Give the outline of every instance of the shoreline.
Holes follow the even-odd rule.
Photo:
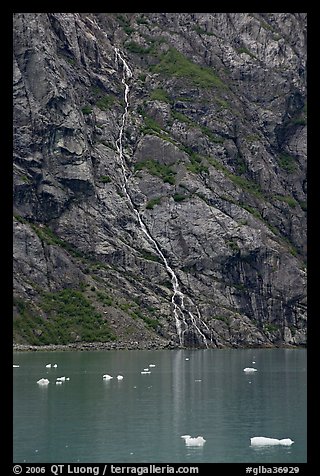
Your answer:
[[[81,342],[65,344],[51,344],[43,345],[19,344],[13,343],[13,352],[40,352],[69,351],[98,351],[121,350],[176,350],[181,349],[188,350],[231,349],[274,349],[278,348],[299,349],[307,349],[306,345],[279,344],[275,345],[267,344],[256,346],[249,345],[245,346],[230,346],[212,347],[208,348],[204,347],[182,347],[178,344],[172,341],[164,341],[148,341],[142,342],[132,341],[110,342]]]

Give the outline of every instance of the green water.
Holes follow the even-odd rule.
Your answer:
[[[205,462],[306,463],[307,445],[306,424],[307,402],[306,377],[307,360],[306,349],[229,349],[224,350],[181,350],[137,351],[14,353],[13,363],[20,366],[13,369],[13,408],[14,462],[65,463],[81,462],[92,463],[198,463]],[[295,443],[289,447],[280,446],[255,448],[250,446],[250,438],[255,436],[292,439]],[[203,447],[187,447],[181,435],[204,436],[206,441]],[[50,382],[46,388],[36,384],[39,378],[48,378]],[[244,367],[255,367],[258,371],[252,374],[243,373]],[[70,380],[56,385],[56,377],[69,376]],[[104,381],[102,377],[106,373],[114,376],[112,380]],[[44,366],[48,363],[57,363],[58,367],[49,369]],[[150,367],[151,374],[141,374],[144,368]],[[117,374],[123,375],[123,380],[117,380]]]

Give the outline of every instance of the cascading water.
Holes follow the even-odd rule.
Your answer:
[[[185,295],[181,292],[177,276],[174,271],[170,266],[160,247],[157,242],[152,236],[132,200],[128,188],[128,174],[125,160],[123,152],[123,135],[129,108],[129,95],[130,89],[128,83],[133,76],[132,72],[119,49],[115,47],[115,58],[117,67],[121,61],[123,71],[122,80],[124,87],[124,93],[125,107],[121,122],[119,134],[116,144],[120,166],[122,173],[122,188],[125,196],[138,221],[140,228],[154,248],[164,264],[167,271],[170,276],[173,289],[173,294],[171,300],[173,307],[173,314],[175,319],[175,323],[180,345],[184,345],[184,333],[189,330],[189,326],[185,316],[189,317],[191,325],[200,336],[207,348],[208,346],[207,339],[197,324],[196,319],[190,310],[185,309]],[[201,318],[199,309],[196,306],[198,317],[198,321],[209,331],[208,327]],[[195,306],[189,297],[188,299],[193,306]]]

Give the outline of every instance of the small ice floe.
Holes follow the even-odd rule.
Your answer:
[[[189,435],[182,435],[181,438],[183,438],[185,441],[186,446],[203,446],[206,441],[203,437],[204,436],[192,437]]]
[[[51,364],[50,363],[46,365],[46,368],[51,368]]]
[[[252,361],[252,364],[255,364],[256,362],[257,361]]]
[[[40,379],[36,382],[40,385],[47,385],[49,384],[49,380],[45,378],[42,378]]]
[[[251,443],[251,446],[273,446],[277,445],[290,446],[295,442],[289,438],[281,439],[265,437],[254,437],[250,439]]]
[[[149,370],[149,368],[145,368],[142,370],[148,372]]]
[[[146,370],[139,372],[142,374],[151,374],[151,371],[144,371]]]
[[[199,379],[195,379],[195,382],[201,382],[203,380]]]
[[[53,367],[56,368],[57,368],[57,364],[54,364]]]
[[[104,374],[103,376],[103,380],[109,380],[113,378],[113,377],[107,374]]]
[[[121,375],[117,375],[117,379],[119,380],[122,380],[123,378],[123,376]]]
[[[150,369],[151,368],[157,366],[154,364],[149,364]]]
[[[60,383],[62,386],[62,381],[61,380],[57,380],[55,383],[59,385]]]
[[[13,364],[13,368],[18,368],[20,366],[18,365]]]
[[[247,373],[255,372],[258,370],[255,368],[251,367],[247,367],[242,370]]]
[[[187,361],[190,359],[188,357],[184,359]]]
[[[59,377],[55,380],[60,381],[62,382],[66,380],[66,378],[64,375],[63,377]]]
[[[69,381],[70,379],[70,377],[66,377],[66,381]]]

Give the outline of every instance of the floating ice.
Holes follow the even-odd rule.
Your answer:
[[[142,370],[148,372],[149,370],[149,368],[145,368]]]
[[[188,359],[190,358],[185,358],[186,361],[190,360]]]
[[[203,446],[206,441],[202,436],[194,437],[189,436],[191,435],[182,435],[181,438],[183,438],[185,441],[186,446]]]
[[[54,364],[53,367],[56,368],[57,368],[57,364]]]
[[[109,380],[113,378],[113,377],[107,374],[104,374],[103,377],[104,380]]]
[[[266,437],[254,437],[250,439],[251,443],[251,446],[272,446],[279,445],[290,446],[295,442],[289,438],[281,439],[272,438]]]
[[[123,378],[123,376],[121,375],[117,375],[117,379],[119,380],[122,380]]]
[[[258,370],[256,369],[251,367],[247,367],[243,369],[243,371],[248,373],[251,372],[255,372]]]
[[[51,364],[50,363],[46,365],[46,368],[51,368]]]
[[[149,364],[149,368],[150,366],[151,368],[156,366],[154,365],[156,364]]]
[[[20,366],[18,365],[13,364],[13,368],[18,368]]]
[[[60,380],[58,380],[54,383],[59,384],[63,385],[62,384],[62,381]]]
[[[66,378],[64,375],[63,377],[59,377],[55,380],[60,381],[65,381],[66,379]]]
[[[49,380],[45,378],[42,378],[40,379],[36,382],[40,385],[47,385],[49,384]]]
[[[141,374],[151,374],[151,371],[141,371]]]

